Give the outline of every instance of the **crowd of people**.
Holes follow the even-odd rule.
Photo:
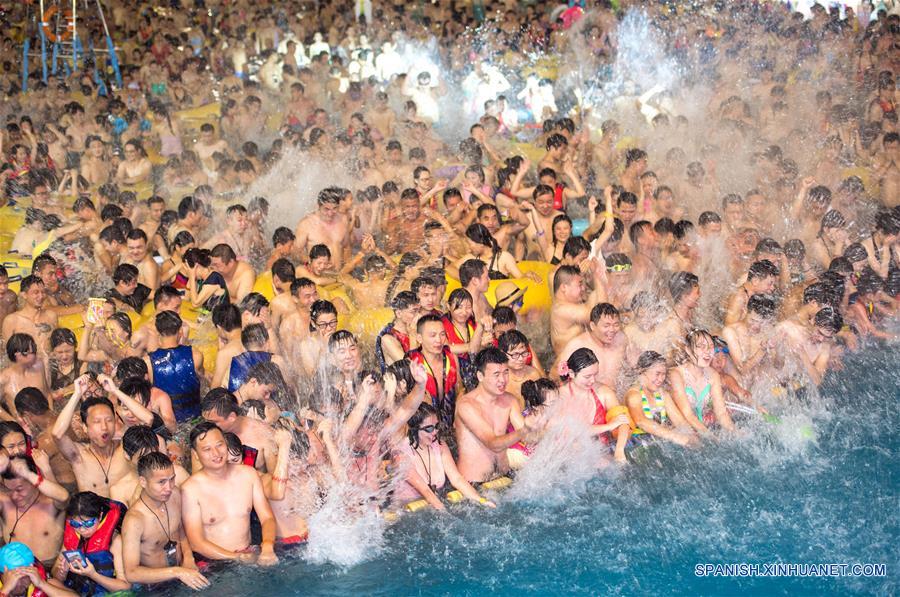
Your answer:
[[[173,1],[170,6],[104,2],[119,60],[90,51],[74,62],[64,53],[44,81],[40,57],[23,86],[22,44],[40,48],[32,2],[3,7],[0,140],[4,263],[0,268],[0,330],[7,359],[0,372],[1,591],[3,595],[95,595],[176,585],[207,588],[224,562],[271,566],[309,538],[308,520],[338,493],[349,513],[395,513],[465,501],[486,509],[541,445],[579,434],[602,447],[596,467],[634,466],[635,452],[670,443],[683,450],[746,433],[747,422],[803,404],[847,353],[896,338],[900,266],[900,135],[897,128],[900,17],[867,4],[862,13],[814,5],[808,18],[779,2],[621,2],[556,7],[521,3],[361,3],[359,15],[342,3]],[[593,72],[595,93],[619,69],[620,23],[639,14],[652,24],[651,33],[678,71],[671,89],[640,78],[647,64],[628,64],[624,84],[606,104],[575,75]],[[273,173],[313,165],[334,178],[300,177],[303,188],[283,190]],[[85,10],[76,28],[83,41],[100,35],[101,19]],[[311,188],[315,204],[297,221],[287,221]],[[409,56],[427,46],[436,54],[425,68]]]

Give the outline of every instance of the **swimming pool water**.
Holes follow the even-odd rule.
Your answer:
[[[897,424],[900,419],[900,355],[890,349],[847,358],[846,369],[827,381],[818,402],[786,417],[783,425],[750,424],[748,437],[709,445],[693,452],[672,448],[618,473],[606,472],[588,482],[526,495],[501,496],[496,512],[461,505],[445,516],[424,512],[408,515],[386,530],[381,549],[373,549],[369,559],[348,567],[310,563],[302,551],[273,570],[233,568],[215,576],[210,592],[220,595],[478,595],[613,594],[746,595],[896,594],[900,549]],[[698,578],[693,572],[697,563],[742,563],[886,563],[887,575],[881,578]],[[812,421],[816,439],[809,440],[798,428]]]

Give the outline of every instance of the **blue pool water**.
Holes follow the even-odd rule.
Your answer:
[[[495,512],[459,506],[448,516],[424,513],[408,515],[386,530],[380,546],[363,547],[369,558],[347,567],[312,562],[303,550],[274,570],[232,569],[215,576],[210,592],[220,595],[376,595],[661,594],[896,594],[900,550],[897,423],[900,419],[900,356],[894,351],[850,357],[845,370],[826,382],[821,400],[803,412],[787,416],[783,425],[748,425],[754,436],[685,452],[675,448],[619,473],[607,473],[573,487],[557,486],[525,496],[503,495]],[[884,578],[698,578],[693,572],[697,563],[875,563],[888,565]],[[798,428],[811,421],[817,438],[811,442]]]

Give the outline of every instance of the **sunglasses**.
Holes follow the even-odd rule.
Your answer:
[[[74,529],[88,528],[93,526],[97,523],[97,518],[95,517],[80,522],[74,519],[69,521],[70,526]]]
[[[420,427],[417,427],[418,431],[422,431],[427,433],[431,433],[437,430],[438,429],[438,425],[434,424],[433,425],[429,425]]]
[[[727,347],[716,347],[714,351],[717,354],[721,353],[724,354],[730,354],[729,348]]]

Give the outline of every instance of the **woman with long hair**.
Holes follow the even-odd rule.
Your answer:
[[[685,446],[695,442],[697,436],[689,430],[689,426],[666,387],[667,373],[667,364],[663,356],[654,351],[645,351],[639,356],[636,367],[638,376],[633,386],[626,392],[624,400],[629,410],[634,425],[631,438],[641,440],[651,436],[658,437]]]

